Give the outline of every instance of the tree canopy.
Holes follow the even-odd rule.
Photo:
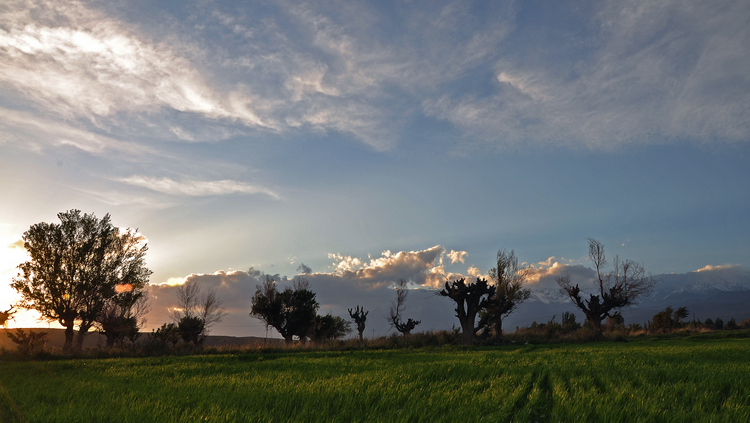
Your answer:
[[[73,345],[74,325],[78,325],[77,348],[81,347],[85,335],[95,323],[108,302],[117,301],[125,296],[143,289],[152,272],[145,267],[146,244],[143,237],[134,230],[117,228],[111,223],[109,214],[98,220],[94,214],[83,214],[77,209],[57,214],[61,223],[40,223],[33,225],[22,236],[24,247],[30,256],[29,260],[19,265],[19,274],[13,281],[12,285],[21,295],[20,307],[37,310],[45,319],[58,322],[66,328],[65,349],[71,349]]]
[[[252,300],[252,305],[250,315],[261,320],[268,326],[275,328],[285,340],[287,344],[292,343],[295,335],[302,343],[313,333],[316,314],[319,305],[315,298],[316,294],[309,289],[309,284],[305,278],[296,278],[293,288],[287,288],[280,292],[277,288],[276,283],[271,277],[267,277],[264,283],[258,286]]]

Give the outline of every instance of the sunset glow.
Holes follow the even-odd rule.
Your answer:
[[[635,260],[654,275],[678,275],[674,293],[688,285],[750,289],[750,165],[750,39],[748,2],[629,2],[549,3],[500,1],[266,2],[125,2],[4,0],[0,19],[0,311],[21,299],[9,285],[27,256],[19,240],[32,224],[57,222],[57,213],[72,209],[110,217],[117,228],[133,230],[148,247],[146,262],[151,274],[149,330],[169,321],[178,286],[197,282],[215,288],[232,311],[217,333],[262,334],[266,329],[247,315],[255,286],[270,277],[285,287],[299,274],[310,281],[327,310],[344,316],[352,305],[367,305],[374,315],[386,315],[394,282],[404,277],[420,294],[410,295],[411,306],[427,320],[435,306],[430,293],[451,278],[486,276],[503,247],[534,268],[530,281],[542,301],[555,301],[554,276],[567,271],[583,284],[591,277],[585,242],[592,236],[607,246],[607,255]],[[20,310],[10,325],[46,326],[33,313]],[[116,288],[121,294],[133,288],[125,283]]]

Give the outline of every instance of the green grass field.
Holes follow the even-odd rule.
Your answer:
[[[255,421],[269,422],[296,421],[560,421],[603,422],[612,421],[665,422],[707,421],[750,422],[750,339],[678,340],[669,339],[619,343],[607,342],[583,344],[533,345],[477,349],[443,348],[361,351],[257,353],[169,357],[0,362],[0,417],[3,421],[98,422]]]

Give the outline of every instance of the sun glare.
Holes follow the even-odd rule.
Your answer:
[[[118,293],[122,293],[129,292],[133,290],[133,285],[129,283],[124,283],[126,284],[119,284],[115,286],[115,291]]]
[[[0,311],[8,310],[13,304],[20,300],[20,296],[10,285],[13,279],[18,273],[17,266],[27,260],[28,256],[23,246],[20,235],[4,234],[0,234]],[[41,319],[37,312],[20,309],[16,309],[7,323],[9,328],[18,327],[50,327],[49,323]]]

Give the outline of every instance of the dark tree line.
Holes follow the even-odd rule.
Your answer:
[[[108,348],[126,339],[134,344],[149,308],[145,288],[151,273],[145,266],[146,243],[136,230],[115,228],[108,214],[99,220],[92,214],[82,214],[78,209],[57,214],[61,223],[41,223],[33,225],[21,237],[31,258],[18,266],[19,272],[12,285],[21,295],[20,307],[37,310],[45,319],[59,322],[65,329],[65,350],[80,348],[87,332],[93,328],[104,334]],[[533,270],[520,264],[513,251],[499,250],[495,267],[490,270],[488,279],[478,278],[472,283],[463,278],[447,282],[436,294],[453,300],[461,329],[462,344],[471,344],[480,338],[503,342],[503,320],[530,296],[531,291],[523,286]],[[318,314],[319,304],[306,279],[297,276],[291,286],[280,291],[272,277],[267,277],[264,283],[258,286],[251,302],[251,315],[278,331],[288,344],[295,340],[320,342],[341,338],[351,331],[352,322],[338,316]],[[612,271],[604,271],[607,261],[602,243],[589,238],[589,256],[596,273],[594,293],[586,293],[565,274],[556,278],[557,283],[586,317],[586,322],[601,336],[603,320],[621,321],[621,310],[633,304],[653,288],[655,282],[639,263],[614,257]],[[203,293],[199,285],[186,283],[177,289],[177,306],[172,321],[153,332],[152,337],[174,345],[180,341],[201,346],[211,327],[226,315],[215,291]],[[386,317],[391,326],[404,336],[409,334],[422,322],[403,316],[409,287],[405,279],[395,284],[395,298]],[[654,327],[674,327],[687,311],[681,308],[675,311],[670,309],[654,316]],[[368,312],[358,306],[348,310],[349,316],[356,325],[361,347],[364,346],[364,331]],[[13,308],[0,313],[0,324],[5,324],[13,312]]]
[[[272,327],[280,333],[287,344],[291,344],[295,337],[304,344],[310,338],[316,343],[339,338],[344,336],[351,330],[350,323],[339,317],[329,314],[320,317],[317,313],[319,305],[316,299],[316,295],[309,287],[309,282],[304,278],[296,278],[293,283],[293,287],[279,291],[273,278],[267,276],[265,282],[257,288],[252,300],[250,315],[263,321],[267,327]]]

